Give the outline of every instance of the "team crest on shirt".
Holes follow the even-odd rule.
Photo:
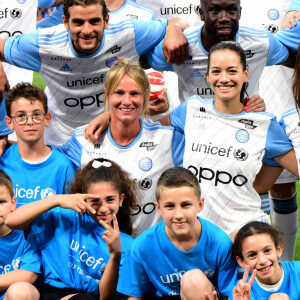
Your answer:
[[[18,3],[23,4],[27,1],[25,0],[17,0]]]
[[[22,14],[22,13],[21,9],[17,8],[13,8],[15,9],[11,9],[10,14],[13,19],[17,19],[21,18]]]
[[[139,166],[141,170],[145,171],[149,171],[152,167],[153,164],[151,159],[147,157],[142,158],[139,162]]]
[[[45,188],[47,189],[42,189],[41,192],[41,197],[42,199],[47,198],[56,194],[56,192],[51,188]]]
[[[267,14],[269,19],[273,20],[277,20],[279,18],[279,14],[280,15],[278,10],[276,9],[271,9],[267,12],[269,13]]]
[[[240,149],[235,149],[233,153],[235,159],[239,161],[243,161],[247,160],[248,156],[249,156],[248,152],[244,149],[242,148],[238,148]]]
[[[139,185],[140,189],[145,190],[150,189],[152,185],[152,180],[149,178],[144,178],[139,181]]]
[[[108,59],[106,62],[107,67],[111,68],[115,63],[118,59],[118,57],[115,57]]]
[[[250,138],[248,131],[246,130],[242,129],[237,131],[235,136],[237,141],[241,143],[245,143],[249,141],[249,136]]]

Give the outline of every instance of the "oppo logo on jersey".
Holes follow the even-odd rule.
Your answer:
[[[95,95],[89,95],[84,97],[76,98],[67,98],[64,100],[64,104],[69,107],[76,107],[80,106],[81,109],[83,109],[88,106],[90,106],[96,103],[97,108],[98,107],[101,107],[103,104],[103,99],[102,94],[103,96],[104,92],[102,92]]]
[[[8,38],[14,36],[21,35],[22,33],[21,31],[17,31],[10,33],[12,32],[7,31],[3,30],[5,31],[0,31],[0,38],[3,39]]]
[[[228,184],[232,183],[237,186],[240,187],[247,183],[249,181],[248,180],[245,176],[241,175],[232,176],[231,174],[225,171],[218,171],[220,170],[215,171],[211,169],[207,168],[200,167],[199,169],[196,167],[191,165],[187,167],[198,179],[200,184],[201,183],[203,179],[204,180],[214,181],[214,185],[218,187],[218,184]]]
[[[131,215],[134,216],[140,214],[141,212],[148,215],[155,211],[156,207],[155,209],[155,204],[152,202],[150,202],[146,204],[141,207],[142,206],[137,205],[137,210]]]

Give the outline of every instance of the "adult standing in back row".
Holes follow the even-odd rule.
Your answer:
[[[185,41],[180,28],[170,22],[167,27],[167,20],[151,21],[128,20],[118,26],[108,27],[108,12],[104,0],[64,0],[64,24],[34,32],[18,37],[0,41],[0,56],[1,60],[21,67],[38,71],[45,81],[53,97],[49,102],[49,109],[53,116],[53,121],[45,137],[47,143],[54,145],[61,143],[71,136],[75,128],[91,120],[103,110],[103,88],[107,71],[114,63],[118,57],[123,56],[138,60],[139,56],[152,48],[168,33],[177,44]],[[184,45],[179,53],[187,52]],[[182,36],[178,37],[179,31]]]

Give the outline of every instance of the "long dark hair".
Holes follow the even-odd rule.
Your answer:
[[[293,78],[292,91],[295,103],[295,105],[298,111],[298,115],[299,114],[300,102],[300,64],[300,43],[297,52],[295,66]]]
[[[96,183],[101,182],[109,182],[119,193],[119,195],[124,194],[125,196],[124,200],[117,214],[117,218],[120,230],[128,234],[132,234],[132,226],[131,215],[133,211],[137,209],[137,198],[136,200],[137,189],[135,181],[130,178],[128,173],[122,169],[119,165],[112,161],[107,159],[102,158],[98,158],[91,161],[75,176],[75,179],[70,189],[69,188],[69,193],[75,194],[76,193],[87,193],[89,186]],[[99,167],[97,167],[97,161],[101,163]]]

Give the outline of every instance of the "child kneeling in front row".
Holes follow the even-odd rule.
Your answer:
[[[19,230],[11,230],[5,223],[7,217],[16,207],[16,197],[14,196],[13,185],[10,179],[6,173],[0,170],[0,254],[0,299],[8,300],[12,299],[25,300],[36,300],[40,298],[39,292],[37,290],[31,283],[35,282],[38,276],[37,274],[41,273],[41,267],[40,258],[37,254],[34,248],[30,247],[30,245],[26,243],[23,232]],[[18,282],[14,289],[10,287],[13,283]]]
[[[294,261],[290,262],[284,261],[278,262],[279,257],[282,255],[284,243],[282,235],[274,228],[270,224],[254,221],[243,226],[239,231],[235,239],[233,247],[233,254],[241,267],[247,267],[243,278],[234,289],[232,299],[271,300],[284,300],[291,299],[293,300],[300,299],[300,261]],[[250,270],[252,275],[247,276]],[[250,281],[247,282],[248,276]]]
[[[208,299],[217,293],[226,299],[231,294],[236,278],[236,265],[231,256],[232,243],[228,235],[215,225],[196,216],[202,209],[205,201],[200,198],[200,191],[199,184],[195,176],[187,169],[176,167],[164,171],[157,182],[156,195],[157,200],[156,207],[158,211],[163,217],[163,221],[147,230],[135,239],[124,262],[123,269],[127,271],[120,274],[117,291],[125,295],[129,296],[128,300],[149,297],[151,299],[169,297],[180,298],[185,300],[196,299]]]

